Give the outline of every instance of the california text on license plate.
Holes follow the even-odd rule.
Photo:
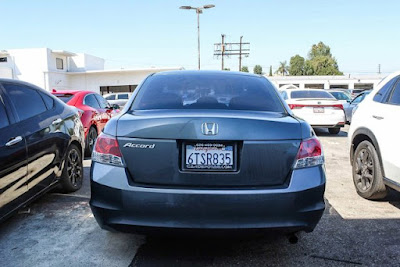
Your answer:
[[[193,169],[224,170],[234,170],[234,146],[216,143],[197,143],[195,144],[187,144],[185,148],[186,149],[185,158],[185,165],[186,169]]]

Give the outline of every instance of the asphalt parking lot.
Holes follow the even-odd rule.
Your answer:
[[[368,201],[361,198],[356,194],[352,181],[347,148],[347,127],[337,136],[330,136],[326,130],[316,130],[323,143],[326,159],[327,181],[326,196],[327,208],[316,230],[309,234],[301,234],[298,244],[290,244],[285,236],[273,235],[260,238],[249,238],[153,239],[138,235],[108,232],[100,229],[92,215],[88,203],[90,195],[89,184],[89,172],[90,160],[85,160],[85,179],[83,188],[74,194],[66,195],[55,192],[47,194],[29,207],[0,225],[0,258],[2,266],[170,266],[183,266],[187,265],[198,266],[210,265],[215,266],[352,266],[356,265],[375,266],[400,266],[400,237],[399,233],[400,213],[400,193],[392,191],[385,201]]]

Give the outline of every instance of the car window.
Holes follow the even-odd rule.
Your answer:
[[[334,98],[330,93],[322,91],[312,90],[297,90],[291,92],[291,98],[323,98],[334,99]]]
[[[8,117],[6,113],[5,107],[2,100],[1,95],[0,97],[0,129],[5,127],[9,125],[9,122]]]
[[[109,107],[110,106],[108,102],[101,96],[97,94],[95,94],[95,98],[96,96],[98,103],[99,101],[100,108],[104,109]]]
[[[74,96],[73,94],[52,94],[55,96],[65,103],[69,102]]]
[[[129,99],[129,95],[127,94],[119,94],[118,97],[118,99]]]
[[[375,96],[374,95],[373,101],[377,102],[381,102],[382,103],[386,102],[388,95],[395,82],[398,80],[399,76],[393,78],[383,86]]]
[[[393,104],[400,105],[400,82],[397,82],[397,83],[394,89],[393,90],[392,94],[389,101],[388,102],[388,103]]]
[[[192,73],[183,75],[178,74],[174,75],[155,75],[148,78],[141,87],[131,109],[136,110],[163,109],[215,109],[238,110],[268,111],[275,112],[286,112],[280,99],[273,85],[265,78],[241,75],[203,74]]]
[[[84,104],[89,106],[93,108],[99,109],[100,107],[100,106],[97,100],[96,99],[94,94],[90,94],[86,95],[84,100]]]
[[[116,96],[114,95],[110,95],[104,98],[107,100],[115,100]]]
[[[367,94],[368,96],[368,93],[364,93],[359,95],[352,101],[352,103],[357,104],[363,101],[363,100],[366,96]]]
[[[44,93],[40,93],[40,94],[42,97],[48,110],[52,109],[54,106],[54,99],[46,94]]]
[[[342,92],[329,92],[338,100],[350,100],[350,97],[346,94]]]
[[[19,118],[21,121],[35,116],[44,112],[47,110],[46,106],[40,95],[36,90],[23,85],[9,84],[3,84],[3,85],[15,108]]]

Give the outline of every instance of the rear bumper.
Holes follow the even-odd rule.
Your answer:
[[[226,190],[154,188],[132,186],[128,184],[127,177],[123,168],[118,168],[96,163],[93,163],[91,171],[91,196],[90,205],[93,213],[98,223],[102,228],[123,231],[131,231],[148,232],[155,228],[167,230],[174,229],[188,229],[195,230],[206,229],[210,230],[275,229],[283,229],[293,231],[303,230],[309,232],[313,230],[319,221],[324,210],[325,171],[322,166],[293,171],[290,184],[287,188],[279,189],[226,189]]]

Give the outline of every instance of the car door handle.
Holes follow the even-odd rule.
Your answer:
[[[16,136],[18,137],[11,138],[10,141],[8,141],[5,145],[8,147],[12,146],[22,141],[24,139],[20,136]]]
[[[62,121],[62,119],[60,118],[57,119],[52,122],[53,125],[57,125],[61,123]]]
[[[380,120],[384,119],[384,117],[373,115],[372,117],[375,119]]]

